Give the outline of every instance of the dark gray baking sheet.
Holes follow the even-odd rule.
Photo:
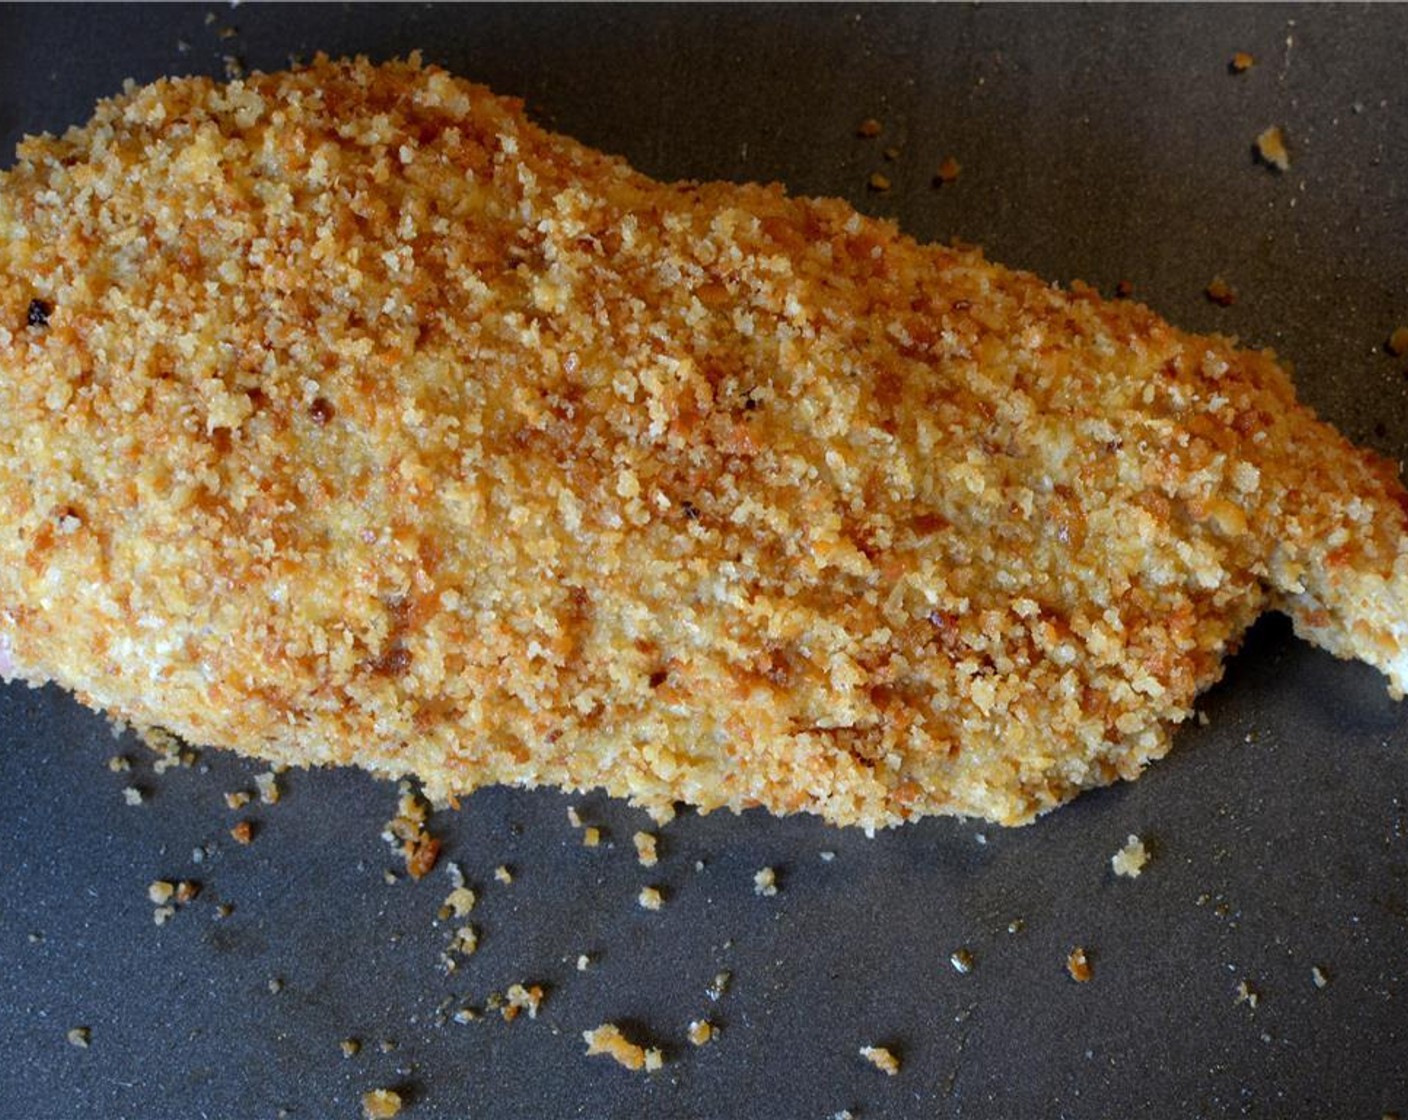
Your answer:
[[[1373,671],[1309,650],[1275,618],[1259,625],[1171,756],[1138,783],[1092,794],[1024,831],[933,820],[870,840],[804,819],[685,815],[665,831],[658,868],[638,868],[629,837],[645,818],[604,798],[490,789],[433,825],[480,894],[481,951],[451,977],[436,969],[448,929],[434,920],[449,879],[384,883],[394,859],[378,836],[396,791],[355,772],[289,774],[282,804],[251,811],[260,831],[248,849],[231,843],[224,791],[250,786],[254,768],[212,750],[197,769],[153,773],[150,754],[56,691],[0,690],[0,1119],[356,1117],[362,1090],[400,1086],[410,1117],[915,1117],[1374,1117],[1408,1109],[1408,716]],[[1408,7],[1369,7],[265,7],[0,7],[0,140],[77,123],[125,78],[223,70],[225,55],[268,69],[319,49],[384,58],[411,50],[526,101],[537,118],[665,177],[778,178],[796,191],[842,195],[922,238],[963,237],[1004,262],[1111,290],[1119,279],[1180,326],[1231,332],[1292,360],[1303,395],[1354,438],[1400,458],[1408,447],[1405,363],[1382,344],[1408,310]],[[584,1056],[579,1032],[609,1018],[666,1049],[666,1068],[648,1077]],[[548,988],[537,1021],[444,1023],[442,1014],[522,980]],[[189,876],[204,884],[201,897],[156,928],[146,884]],[[1272,123],[1285,127],[1295,164],[1281,175],[1254,163],[1252,140]],[[1115,880],[1107,861],[1131,832],[1145,837],[1155,856],[1139,881]],[[607,847],[586,851],[565,818],[569,803],[607,831]],[[904,1064],[891,1079],[863,1064],[858,1046],[887,1042]],[[1088,947],[1095,978],[1076,986],[1062,965],[1073,945]],[[723,1036],[699,1051],[684,1041],[688,1022],[708,1014]],[[1213,307],[1202,288],[1219,273],[1240,293],[1235,307]],[[960,181],[939,191],[929,181],[945,155],[962,162]],[[778,867],[781,893],[755,897],[753,872]],[[660,914],[635,905],[646,882],[669,892]],[[879,140],[858,140],[856,122],[872,115],[885,125]],[[734,979],[717,1003],[705,991],[720,969]],[[947,963],[960,945],[976,960],[966,977]],[[64,1041],[77,1024],[93,1031],[86,1051]],[[1237,50],[1256,56],[1251,72],[1227,72]],[[877,169],[894,181],[888,194],[865,191]],[[135,760],[130,775],[104,766],[119,751]],[[129,781],[148,793],[143,806],[123,803]],[[1235,1002],[1243,979],[1260,999]]]

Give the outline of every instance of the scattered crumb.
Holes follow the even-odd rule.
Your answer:
[[[882,155],[888,161],[895,162],[899,157],[902,150],[898,147],[892,146],[884,149]]]
[[[974,966],[974,957],[970,950],[965,947],[961,947],[951,952],[950,963],[955,971],[964,975],[971,973]]]
[[[339,1044],[343,1057],[349,1059],[355,1056],[360,1052],[361,1046],[360,1041],[354,1038],[344,1038]]]
[[[775,896],[778,892],[775,869],[769,867],[765,867],[755,873],[754,878],[754,891],[757,895],[767,897]]]
[[[645,867],[654,867],[658,861],[657,838],[654,834],[642,831],[638,831],[632,836],[639,864]]]
[[[261,803],[268,805],[278,804],[282,793],[277,783],[277,775],[271,771],[256,775],[255,782]]]
[[[525,986],[516,982],[506,991],[507,1001],[501,1008],[501,1014],[505,1021],[513,1021],[522,1011],[526,1011],[530,1019],[535,1019],[544,997],[543,989],[537,985]]]
[[[230,829],[230,835],[236,842],[242,845],[249,845],[252,841],[254,834],[253,824],[248,820],[242,820]]]
[[[848,1109],[843,1109],[833,1114],[830,1120],[855,1120],[854,1114]]]
[[[472,925],[466,925],[458,928],[454,934],[447,951],[467,956],[472,955],[477,951],[478,943],[477,929]]]
[[[381,836],[394,846],[399,843],[399,849],[405,861],[407,872],[418,881],[432,870],[439,856],[441,841],[429,834],[425,827],[429,814],[429,806],[411,788],[409,783],[402,781],[398,786],[400,797],[398,803],[397,815],[387,822]]]
[[[1025,928],[1025,921],[1021,917],[1012,919],[1008,924],[1007,931],[1011,936],[1019,933]]]
[[[378,1047],[381,1053],[387,1054],[396,1051],[398,1045],[396,1041],[390,1038],[379,1040]]]
[[[284,982],[281,978],[273,977],[268,980],[267,984],[267,988],[270,993],[277,995],[283,990]]]
[[[1271,167],[1281,172],[1289,171],[1291,165],[1290,156],[1281,127],[1273,126],[1263,131],[1256,139],[1256,151],[1261,160]]]
[[[579,971],[585,971],[590,967],[593,962],[591,957],[587,954],[583,953],[578,956],[576,962],[576,969]]]
[[[234,906],[230,903],[221,903],[215,909],[215,918],[222,919],[229,917],[234,911]]]
[[[69,1044],[77,1048],[84,1049],[89,1048],[91,1040],[91,1028],[84,1026],[79,1026],[68,1030],[66,1037]]]
[[[1124,846],[1110,858],[1111,866],[1117,876],[1132,878],[1139,877],[1149,858],[1148,853],[1140,837],[1130,833]]]
[[[859,1054],[878,1069],[890,1076],[898,1074],[900,1067],[899,1059],[887,1048],[874,1046],[864,1046],[859,1049]]]
[[[124,788],[122,792],[126,804],[130,806],[137,806],[143,804],[144,800],[144,794],[140,789],[134,786],[129,786]]]
[[[1210,718],[1207,712],[1201,710],[1196,713],[1198,725],[1202,727],[1210,726]]]
[[[879,172],[874,172],[870,176],[867,182],[868,189],[875,192],[886,192],[890,190],[892,185],[889,178]]]
[[[1116,298],[1125,299],[1130,298],[1133,294],[1134,288],[1133,282],[1127,279],[1120,279],[1115,286],[1115,292]]]
[[[869,139],[880,135],[883,129],[882,123],[873,118],[866,118],[859,123],[856,130],[857,136]]]
[[[574,805],[567,808],[567,817],[570,825],[574,828],[582,828],[582,821]]]
[[[934,177],[934,185],[940,187],[951,185],[959,179],[962,169],[961,164],[952,156],[948,156],[940,164]]]
[[[1234,1003],[1239,1005],[1245,1002],[1253,1011],[1257,1008],[1259,1001],[1259,994],[1247,980],[1243,979],[1238,983],[1235,996]]]
[[[597,827],[589,826],[582,830],[582,842],[584,847],[591,848],[595,848],[600,845],[601,835],[600,831]]]
[[[445,865],[446,874],[450,881],[452,888],[458,889],[466,886],[466,880],[462,869],[458,863],[454,861],[448,861]]]
[[[708,1020],[693,1020],[688,1027],[688,1037],[691,1044],[697,1047],[705,1045],[715,1037],[716,1029]]]
[[[1320,966],[1314,965],[1311,969],[1311,976],[1314,986],[1318,989],[1323,989],[1329,984],[1329,977],[1326,971]]]
[[[129,758],[123,755],[115,755],[108,759],[107,768],[113,772],[126,772],[131,770],[131,762]]]
[[[1255,65],[1254,56],[1247,52],[1237,51],[1232,57],[1229,63],[1229,70],[1233,73],[1239,74],[1247,71]]]
[[[731,982],[731,973],[727,971],[721,971],[715,976],[706,990],[706,994],[711,1001],[717,1002],[727,991]]]
[[[184,905],[192,901],[199,895],[201,888],[199,883],[189,880],[183,880],[176,883],[175,894],[176,903]]]
[[[1086,951],[1083,947],[1075,947],[1068,955],[1066,962],[1066,968],[1072,979],[1078,983],[1087,983],[1092,977],[1092,969]]]
[[[820,859],[824,862],[831,862],[836,858],[836,854],[834,851],[826,850],[819,853]]]
[[[399,880],[396,874],[389,869],[384,869],[382,873],[383,882],[388,886],[395,885]]]
[[[663,895],[657,887],[648,886],[641,889],[638,896],[638,903],[642,908],[652,911],[660,910],[664,901]]]
[[[1408,326],[1400,326],[1393,331],[1389,337],[1386,344],[1389,353],[1395,356],[1402,356],[1408,353]]]
[[[482,1016],[481,1012],[472,1007],[467,1006],[459,1009],[453,1013],[452,1018],[454,1022],[461,1025],[481,1020]]]
[[[632,1070],[644,1069],[651,1071],[660,1068],[664,1057],[658,1049],[648,1049],[629,1041],[615,1024],[605,1023],[592,1030],[584,1031],[581,1036],[587,1045],[587,1056],[608,1055],[625,1068]]]
[[[156,907],[153,912],[153,921],[156,926],[164,926],[168,920],[174,916],[175,912],[175,907],[170,905]]]
[[[398,1092],[388,1089],[376,1089],[363,1094],[361,1100],[362,1109],[365,1120],[391,1120],[401,1112],[402,1098]]]
[[[149,884],[147,891],[148,898],[153,904],[164,905],[169,901],[175,892],[175,887],[170,881],[158,880]]]
[[[476,896],[473,891],[463,886],[458,886],[453,889],[445,899],[437,914],[442,921],[451,917],[462,918],[472,911],[476,903]]]
[[[514,880],[513,874],[509,867],[505,865],[500,865],[495,869],[494,876],[496,881],[505,885],[511,885]]]
[[[1208,299],[1219,306],[1225,307],[1233,305],[1236,301],[1236,293],[1228,283],[1221,276],[1217,276],[1206,286],[1205,293]]]
[[[227,807],[233,810],[237,810],[247,805],[252,799],[253,795],[246,791],[232,791],[224,794],[224,799]]]

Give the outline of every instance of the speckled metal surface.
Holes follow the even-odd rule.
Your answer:
[[[0,690],[0,1118],[356,1117],[364,1089],[399,1087],[409,1117],[909,1117],[1374,1116],[1408,1109],[1408,709],[1391,702],[1375,673],[1307,649],[1273,618],[1258,627],[1173,753],[1138,783],[1092,794],[1023,831],[936,820],[870,839],[803,819],[684,815],[663,832],[660,865],[639,868],[630,839],[645,818],[602,797],[489,789],[432,824],[479,894],[480,951],[448,977],[436,965],[451,928],[435,919],[450,880],[383,881],[396,862],[379,836],[396,791],[355,772],[288,774],[281,804],[246,809],[259,828],[250,847],[233,843],[224,792],[252,786],[253,766],[208,750],[197,767],[155,773],[149,753],[55,690]],[[165,73],[222,72],[226,55],[265,69],[317,50],[385,57],[411,50],[526,101],[537,118],[662,176],[779,179],[798,192],[840,194],[924,239],[960,237],[1059,282],[1082,278],[1110,293],[1119,279],[1174,322],[1273,346],[1295,364],[1302,395],[1354,438],[1401,457],[1408,448],[1407,359],[1387,356],[1382,340],[1408,317],[1408,7],[1368,7],[264,7],[0,7],[0,141],[83,121],[96,97]],[[665,1069],[649,1076],[584,1056],[579,1032],[608,1019],[666,1051]],[[547,988],[537,1020],[455,1022],[446,1015],[521,980]],[[198,879],[201,896],[156,927],[148,882]],[[1287,130],[1294,166],[1280,175],[1253,161],[1252,140],[1271,123]],[[1131,832],[1146,838],[1154,857],[1138,881],[1115,879],[1108,860]],[[892,1045],[904,1066],[886,1078],[856,1054],[868,1042]],[[589,851],[566,819],[569,803],[605,830],[606,845]],[[1088,948],[1094,979],[1073,984],[1063,962],[1074,945]],[[701,1050],[687,1044],[687,1023],[707,1015],[723,1033]],[[1239,292],[1234,307],[1216,308],[1202,293],[1215,274]],[[755,896],[752,873],[766,864],[780,872],[776,897]],[[962,163],[959,181],[937,190],[930,181],[945,155]],[[646,883],[667,892],[658,914],[635,904]],[[716,1002],[705,991],[723,969],[733,981]],[[874,141],[854,134],[865,116],[885,126]],[[1251,71],[1228,73],[1234,51],[1255,55]],[[973,953],[968,976],[948,964],[957,947]],[[92,1029],[87,1050],[65,1041],[77,1025]],[[886,194],[865,190],[874,170],[893,181]],[[117,752],[134,760],[125,775],[104,765]]]

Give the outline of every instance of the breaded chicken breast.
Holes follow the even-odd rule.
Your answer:
[[[1147,309],[988,264],[977,251],[919,244],[837,200],[790,199],[780,187],[660,182],[526,120],[520,105],[413,59],[406,63],[328,62],[222,85],[203,79],[164,80],[102,103],[86,127],[25,142],[0,184],[0,657],[5,678],[58,682],[91,707],[201,743],[299,765],[353,763],[387,775],[416,774],[442,800],[489,783],[604,789],[654,809],[764,806],[874,828],[937,812],[1018,824],[1090,787],[1133,776],[1159,755],[1248,625],[1266,608],[1284,609],[1311,642],[1381,668],[1396,695],[1408,687],[1408,567],[1403,489],[1392,465],[1351,445],[1299,403],[1274,356],[1179,332]]]

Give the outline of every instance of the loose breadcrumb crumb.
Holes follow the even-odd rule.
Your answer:
[[[199,883],[189,880],[181,880],[176,884],[174,896],[177,903],[183,905],[192,901],[199,895],[201,888]]]
[[[775,870],[771,867],[765,867],[755,873],[754,878],[754,891],[757,895],[767,897],[775,896],[778,892]]]
[[[962,170],[961,164],[951,155],[943,160],[938,167],[934,179],[935,186],[941,187],[954,184],[959,178]]]
[[[254,835],[254,826],[250,820],[242,820],[230,829],[230,836],[238,843],[242,845],[248,845],[252,842]]]
[[[1128,299],[1133,295],[1134,289],[1134,285],[1132,281],[1128,279],[1120,279],[1115,286],[1115,297],[1121,299]]]
[[[1237,51],[1232,57],[1229,63],[1229,69],[1234,73],[1240,74],[1246,72],[1255,65],[1255,61],[1254,56],[1247,52],[1241,51]]]
[[[232,791],[224,794],[224,800],[228,808],[234,810],[238,810],[249,804],[252,799],[253,795],[246,791]]]
[[[362,1109],[365,1120],[393,1120],[402,1110],[402,1097],[397,1091],[388,1089],[374,1089],[363,1094],[361,1100]]]
[[[1389,353],[1395,356],[1402,356],[1408,353],[1408,326],[1400,326],[1393,331],[1389,337],[1386,344]]]
[[[80,1026],[69,1029],[66,1035],[68,1043],[76,1048],[85,1049],[89,1048],[91,1040],[91,1028],[84,1026]]]
[[[867,139],[876,137],[882,132],[883,128],[882,123],[873,118],[866,118],[859,123],[856,130],[858,136]]]
[[[952,952],[950,958],[951,965],[956,972],[965,975],[972,972],[974,965],[974,957],[971,951],[965,947],[960,947]]]
[[[1260,998],[1259,994],[1247,980],[1243,979],[1238,983],[1233,1003],[1239,1005],[1245,1003],[1253,1010],[1257,1008]]]
[[[878,1069],[890,1076],[897,1075],[900,1070],[900,1062],[898,1058],[892,1051],[885,1047],[875,1046],[862,1046],[859,1050],[860,1055]]]
[[[1133,878],[1139,877],[1149,858],[1147,850],[1140,837],[1130,833],[1124,846],[1112,856],[1110,861],[1113,872],[1118,876]]]
[[[123,796],[126,804],[130,806],[137,806],[143,804],[144,800],[144,794],[140,789],[134,786],[128,786],[123,789]]]
[[[712,1001],[717,1002],[727,991],[731,983],[732,975],[730,971],[721,971],[715,976],[706,990],[707,997]]]
[[[153,915],[153,921],[156,926],[164,926],[175,914],[175,907],[170,905],[165,905],[154,908]]]
[[[567,817],[570,825],[574,828],[582,828],[582,820],[575,806],[568,806],[567,811]]]
[[[131,770],[131,763],[130,759],[123,755],[115,755],[108,759],[107,768],[113,772],[126,772]]]
[[[716,1029],[708,1020],[694,1020],[689,1023],[688,1030],[688,1037],[691,1044],[697,1047],[705,1045],[715,1037]]]
[[[641,889],[638,896],[638,904],[646,910],[657,911],[663,906],[664,898],[659,888],[648,886]]]
[[[648,1049],[629,1041],[615,1024],[605,1023],[591,1030],[583,1031],[582,1037],[587,1045],[587,1056],[608,1055],[625,1068],[635,1071],[643,1069],[650,1071],[659,1069],[663,1062],[663,1055],[659,1049]]]
[[[147,894],[150,901],[157,905],[164,905],[170,900],[175,891],[174,885],[170,881],[158,880],[149,884]]]
[[[643,831],[636,831],[633,836],[633,840],[639,864],[644,867],[653,867],[658,863],[657,838],[654,834]]]
[[[889,191],[892,185],[890,179],[886,176],[879,172],[874,172],[870,176],[867,182],[867,186],[871,191],[883,193]]]
[[[281,796],[281,791],[277,783],[277,775],[271,771],[256,775],[255,781],[261,803],[268,805],[278,804]]]
[[[514,881],[514,875],[510,868],[506,865],[499,865],[494,872],[494,877],[496,881],[504,885],[511,885]]]
[[[1222,276],[1215,276],[1206,287],[1205,292],[1207,298],[1216,305],[1224,307],[1233,305],[1236,301],[1236,293]]]
[[[275,995],[280,994],[284,987],[284,982],[282,978],[276,977],[272,977],[267,982],[267,989],[271,995]]]
[[[1318,989],[1323,989],[1329,984],[1329,977],[1327,972],[1320,965],[1314,965],[1311,969],[1311,976],[1314,986]]]
[[[354,1038],[344,1038],[339,1044],[341,1052],[344,1058],[351,1058],[355,1056],[360,1052],[361,1046],[361,1042]]]
[[[1091,980],[1093,972],[1086,950],[1082,947],[1075,947],[1068,955],[1066,962],[1066,968],[1072,979],[1078,983],[1085,983]]]
[[[593,961],[590,955],[583,953],[578,956],[576,962],[576,969],[580,972],[584,972],[592,965]]]
[[[582,830],[582,843],[584,847],[591,848],[595,848],[600,845],[601,837],[600,831],[597,827],[589,826]]]
[[[526,986],[515,982],[506,992],[506,1001],[500,1010],[505,1021],[513,1021],[521,1012],[526,1011],[530,1019],[535,1019],[544,997],[544,992],[541,986],[537,985]]]
[[[452,917],[461,918],[470,913],[476,904],[476,896],[474,892],[466,887],[460,886],[453,889],[446,897],[438,913],[438,917],[442,920]]]
[[[398,845],[405,862],[407,872],[418,881],[432,870],[439,856],[442,842],[425,829],[429,814],[429,805],[413,791],[409,783],[404,781],[398,784],[399,797],[397,814],[385,826],[382,837],[394,846]]]
[[[1271,126],[1262,132],[1256,139],[1256,151],[1262,161],[1275,170],[1282,172],[1288,171],[1291,165],[1290,154],[1282,130],[1279,126]]]
[[[478,950],[478,935],[476,927],[472,925],[465,925],[456,929],[447,951],[467,956],[472,955]]]

